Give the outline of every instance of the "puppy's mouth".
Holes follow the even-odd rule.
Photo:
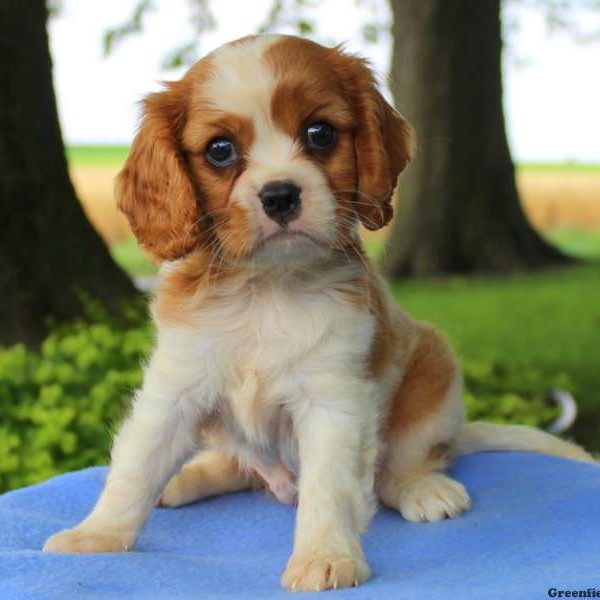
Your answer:
[[[286,227],[261,239],[255,247],[252,253],[255,257],[270,259],[269,261],[303,259],[308,259],[329,250],[329,245],[322,240],[306,232],[299,230],[291,230]]]
[[[301,230],[291,230],[287,228],[282,228],[282,229],[265,237],[258,245],[262,246],[273,243],[286,243],[291,244],[303,240],[309,240],[318,245],[323,245],[323,242],[315,237]]]

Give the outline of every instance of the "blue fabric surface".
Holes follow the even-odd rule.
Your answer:
[[[373,570],[373,578],[359,588],[327,592],[327,598],[390,599],[450,598],[455,599],[524,599],[547,598],[548,588],[579,589],[600,585],[600,467],[526,453],[487,453],[461,458],[453,469],[454,476],[465,484],[473,497],[473,510],[458,519],[426,524],[410,524],[392,511],[380,509],[364,538],[365,553]],[[42,484],[0,496],[0,598],[4,600],[23,599],[122,598],[175,599],[291,597],[278,584],[292,546],[295,509],[278,503],[260,492],[231,494],[182,508],[155,510],[132,552],[120,554],[70,555],[45,554],[39,551],[48,535],[75,524],[89,512],[99,493],[107,470],[98,467],[58,477]],[[301,598],[310,594],[294,594],[293,599]]]

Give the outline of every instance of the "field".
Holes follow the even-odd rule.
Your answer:
[[[549,271],[533,275],[504,278],[449,278],[427,281],[404,281],[393,284],[394,297],[413,315],[434,323],[446,331],[464,358],[496,358],[525,369],[532,366],[546,373],[565,372],[573,383],[573,391],[582,409],[575,432],[577,439],[600,451],[600,312],[600,166],[574,165],[524,165],[518,169],[517,181],[529,219],[547,238],[570,254],[591,260],[588,264],[570,269]],[[110,245],[116,259],[133,275],[146,275],[155,270],[132,239],[124,219],[115,212],[112,194],[112,181],[126,155],[125,147],[100,148],[74,148],[70,150],[73,178],[88,215]],[[381,246],[382,239],[370,238],[370,245]]]

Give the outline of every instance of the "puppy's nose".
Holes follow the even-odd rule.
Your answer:
[[[298,217],[300,210],[300,197],[301,189],[290,181],[273,181],[265,184],[262,188],[258,195],[259,195],[265,214],[283,227],[284,225]]]

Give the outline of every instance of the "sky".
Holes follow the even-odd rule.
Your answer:
[[[107,59],[102,54],[103,32],[128,20],[137,0],[63,0],[59,14],[51,19],[49,27],[55,86],[64,138],[67,144],[128,144],[134,134],[139,115],[139,101],[146,94],[159,88],[161,81],[180,78],[185,69],[164,71],[161,66],[165,56],[194,37],[190,22],[189,0],[154,0],[154,8],[145,18],[143,31],[121,42]],[[518,29],[511,32],[504,58],[504,100],[509,140],[516,161],[541,162],[570,161],[600,163],[600,43],[580,44],[564,33],[550,34],[540,11],[524,8],[515,9],[513,4],[511,15],[518,17]],[[319,41],[329,44],[347,42],[349,48],[371,58],[383,83],[388,70],[391,40],[386,28],[391,20],[386,0],[321,0],[311,14],[315,19]],[[216,30],[202,34],[199,45],[202,54],[226,42],[255,31],[267,12],[272,0],[212,0],[210,4],[217,23]],[[362,24],[374,21],[385,26],[377,43],[366,43],[361,33]]]

